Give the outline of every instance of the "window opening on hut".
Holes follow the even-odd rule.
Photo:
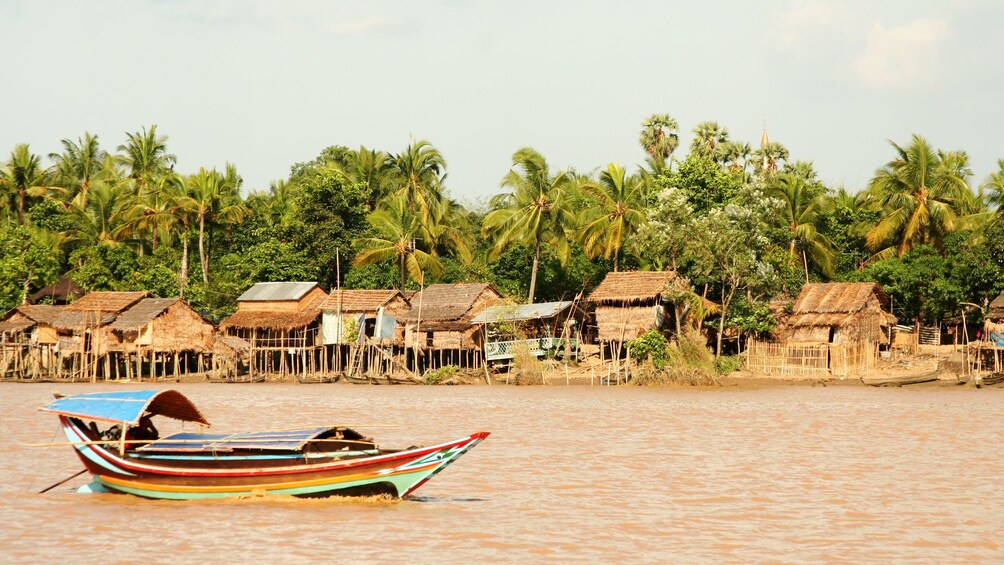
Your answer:
[[[431,348],[434,344],[434,332],[431,330],[426,330],[426,346]]]

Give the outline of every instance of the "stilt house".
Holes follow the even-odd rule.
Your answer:
[[[136,376],[142,376],[142,361],[147,358],[150,376],[178,375],[190,372],[201,372],[205,367],[205,355],[211,353],[215,326],[179,298],[144,298],[120,314],[109,327],[120,343],[116,348],[124,364],[127,376],[132,378],[134,366]]]
[[[664,329],[667,317],[673,314],[667,311],[663,298],[667,285],[678,278],[677,272],[669,271],[637,271],[633,272],[610,272],[587,298],[595,307],[595,322],[598,342],[610,344],[621,344],[634,339],[650,329]]]
[[[37,378],[55,376],[58,372],[58,338],[53,323],[60,313],[62,306],[26,304],[12,309],[0,317],[0,378]]]
[[[367,338],[377,344],[394,344],[399,320],[412,306],[399,290],[334,290],[321,305],[324,345],[345,344],[351,336]],[[400,336],[399,343],[403,343],[403,330]]]
[[[121,342],[120,337],[111,330],[110,326],[120,314],[150,295],[146,291],[126,292],[103,291],[89,293],[71,304],[62,308],[53,325],[58,332],[60,352],[64,361],[69,361],[70,365],[69,369],[72,378],[96,379],[100,376],[107,378],[117,377],[118,372],[113,373],[113,367],[109,353],[121,351]]]
[[[480,363],[481,350],[483,346],[483,334],[480,327],[472,323],[473,318],[487,307],[502,304],[502,295],[488,283],[432,284],[411,298],[411,309],[402,316],[405,326],[405,346],[418,354],[413,361],[419,369],[448,364],[454,364],[462,366],[474,366]]]
[[[491,306],[485,309],[473,319],[473,323],[484,328],[484,350],[485,360],[489,362],[513,359],[519,347],[525,347],[528,352],[541,358],[549,353],[562,356],[566,351],[570,355],[576,354],[579,346],[579,330],[581,323],[581,316],[572,311],[573,300],[522,305]]]
[[[251,374],[299,375],[321,370],[323,344],[320,334],[321,311],[320,306],[329,295],[315,282],[263,282],[254,285],[238,298],[238,310],[220,324],[220,330],[227,335],[241,338],[250,344]]]

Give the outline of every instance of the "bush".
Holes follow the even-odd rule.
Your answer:
[[[722,356],[714,361],[714,367],[717,374],[724,375],[740,370],[743,366],[744,358],[737,355],[735,356]]]
[[[626,347],[630,355],[640,363],[650,359],[653,365],[656,369],[661,370],[665,368],[671,359],[671,355],[669,343],[663,335],[656,330],[650,330],[645,333],[636,339],[626,343]]]
[[[425,383],[432,385],[439,384],[451,378],[460,372],[460,367],[456,365],[446,365],[436,369],[427,371],[424,376]]]

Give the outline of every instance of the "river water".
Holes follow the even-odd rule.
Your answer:
[[[388,447],[428,444],[487,429],[493,435],[405,501],[262,499],[198,502],[150,501],[123,495],[75,493],[84,476],[43,495],[36,492],[82,468],[69,447],[29,448],[24,443],[58,441],[56,417],[38,412],[54,385],[0,384],[0,521],[0,560],[7,562],[149,563],[186,562],[568,562],[960,562],[1004,560],[1004,495],[1001,447],[1004,436],[1004,390],[831,388],[790,387],[738,390],[657,389],[628,387],[447,387],[319,385],[176,385],[197,404],[218,431],[341,423],[355,426]],[[61,393],[102,391],[102,385],[59,385]],[[103,385],[105,391],[133,385]]]

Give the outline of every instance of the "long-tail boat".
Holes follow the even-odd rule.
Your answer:
[[[103,391],[57,398],[40,410],[57,414],[64,433],[99,488],[154,499],[202,499],[264,494],[304,497],[387,495],[405,497],[490,435],[483,431],[452,441],[431,446],[402,449],[381,449],[375,442],[352,429],[342,426],[226,434],[204,432],[209,423],[189,399],[176,390]],[[199,431],[183,431],[159,438],[150,418],[157,416],[197,424]]]

